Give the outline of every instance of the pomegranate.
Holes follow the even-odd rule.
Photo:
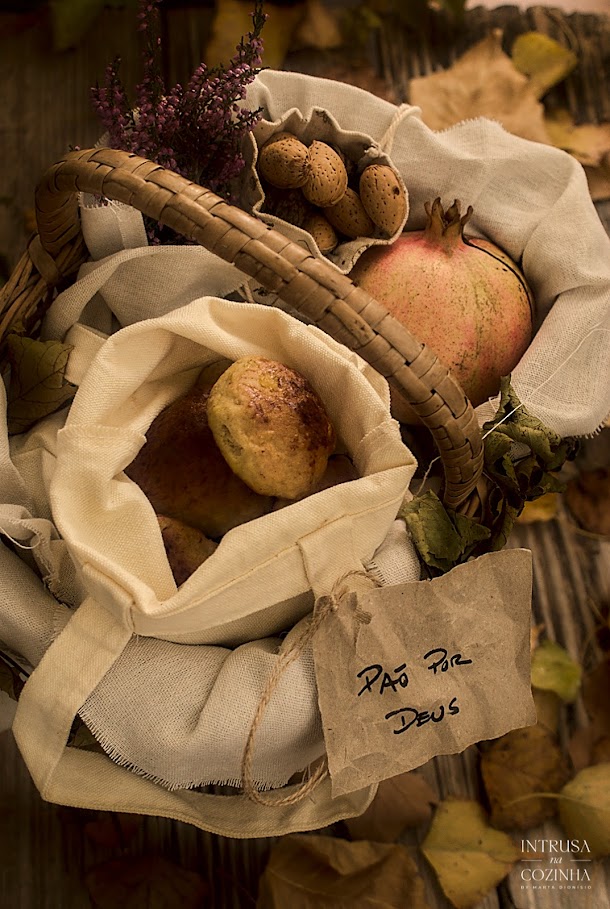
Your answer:
[[[451,371],[475,407],[499,392],[500,379],[512,371],[529,345],[532,335],[533,298],[524,276],[516,264],[496,245],[486,240],[464,237],[463,228],[472,215],[472,206],[462,217],[457,199],[445,212],[439,198],[425,205],[429,223],[424,230],[403,233],[391,246],[369,248],[363,253],[349,275],[376,299],[418,339],[426,344]],[[392,408],[393,415],[403,422],[418,422],[410,408],[394,400]]]

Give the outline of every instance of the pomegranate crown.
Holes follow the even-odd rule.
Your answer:
[[[444,210],[439,196],[432,203],[426,202],[424,206],[428,219],[426,234],[432,238],[450,240],[456,240],[463,239],[463,228],[473,214],[473,208],[469,205],[465,214],[461,216],[459,200],[455,200],[451,206]]]

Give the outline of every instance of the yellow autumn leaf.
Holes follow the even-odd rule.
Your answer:
[[[511,51],[511,58],[516,69],[529,78],[530,84],[537,98],[541,98],[549,89],[564,79],[577,65],[578,59],[573,52],[548,36],[539,32],[531,31],[518,36],[513,44]]]
[[[526,76],[518,72],[509,56],[502,49],[502,31],[496,28],[485,38],[467,51],[447,70],[411,80],[410,87],[410,102],[421,108],[423,121],[434,130],[443,129],[465,119],[485,117],[499,121],[505,129],[517,136],[546,143],[549,142],[544,119],[544,110]]]
[[[578,695],[580,690],[582,670],[579,664],[568,654],[566,650],[555,642],[547,639],[540,644],[533,652],[531,662],[531,683],[533,687],[548,691],[552,691],[560,697],[565,703],[572,703]]]
[[[561,790],[559,801],[559,812],[561,824],[569,838],[582,842],[586,841],[588,851],[583,851],[583,857],[590,858],[605,856],[610,854],[610,763],[600,763],[582,770]]]
[[[524,507],[521,513],[517,519],[517,523],[526,524],[549,521],[555,518],[557,514],[558,500],[557,493],[547,493],[532,501],[526,502]]]
[[[240,37],[245,35],[252,30],[252,0],[217,0],[216,11],[212,27],[212,33],[204,54],[206,64],[211,67],[229,61],[235,54],[236,45]],[[292,43],[294,33],[304,16],[306,5],[304,0],[290,6],[265,6],[265,11],[268,15],[262,34],[264,47],[263,56],[263,66],[279,70]]]
[[[457,909],[467,909],[477,903],[503,879],[520,857],[520,850],[508,835],[491,827],[483,809],[477,801],[450,799],[439,804],[429,831],[421,847],[424,854],[434,869],[445,894]]]

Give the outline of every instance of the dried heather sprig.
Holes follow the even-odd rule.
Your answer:
[[[245,99],[247,88],[260,69],[263,49],[261,33],[266,17],[262,10],[262,0],[256,0],[252,17],[253,29],[240,42],[228,66],[220,65],[211,69],[202,64],[195,70],[185,89],[180,83],[166,90],[161,73],[161,40],[158,8],[161,0],[140,0],[138,15],[139,27],[144,39],[144,75],[135,92],[135,106],[130,104],[119,76],[119,59],[115,60],[106,70],[104,87],[92,89],[93,104],[103,126],[107,130],[109,144],[149,158],[227,197],[231,195],[231,183],[245,166],[241,150],[243,139],[260,117],[260,111],[250,111],[239,104]]]

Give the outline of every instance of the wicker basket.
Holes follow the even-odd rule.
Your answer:
[[[471,511],[478,496],[474,494],[482,473],[483,453],[480,431],[472,406],[455,379],[426,346],[418,341],[368,294],[326,262],[316,258],[283,235],[204,188],[141,157],[118,150],[101,148],[70,152],[44,174],[36,189],[35,202],[38,230],[0,295],[0,357],[8,331],[19,321],[34,336],[56,290],[67,286],[88,255],[80,230],[77,193],[92,192],[126,204],[163,223],[227,261],[256,280],[341,343],[356,352],[386,378],[396,392],[408,402],[432,434],[444,468],[444,504],[459,511]]]

